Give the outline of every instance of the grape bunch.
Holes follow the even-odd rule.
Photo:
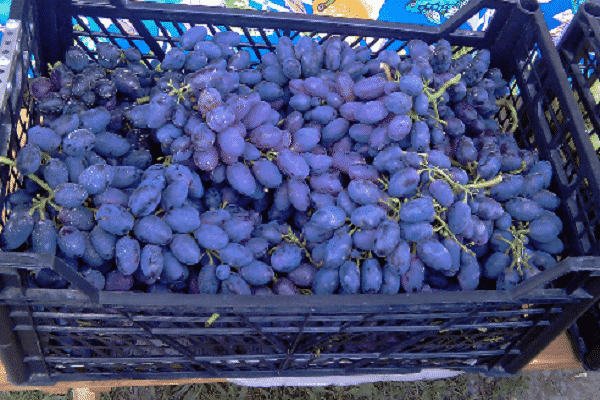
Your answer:
[[[81,48],[71,47],[47,77],[34,78],[29,87],[44,122],[27,130],[27,142],[14,159],[0,159],[24,176],[22,188],[9,195],[10,216],[0,236],[2,250],[56,254],[99,290],[212,294],[384,294],[509,288],[554,265],[563,248],[561,219],[555,214],[561,199],[551,191],[552,167],[535,152],[520,147],[514,135],[515,119],[510,129],[503,129],[495,118],[501,107],[507,107],[513,119],[516,114],[507,100],[508,87],[499,70],[490,67],[490,51],[482,49],[455,57],[448,41],[441,40],[432,46],[418,39],[407,43],[408,56],[385,50],[374,56],[367,46],[352,47],[338,37],[330,37],[321,44],[304,35],[295,40],[281,36],[274,52],[264,53],[258,63],[244,47],[237,32],[225,31],[209,36],[204,26],[189,28],[156,68],[148,68],[148,56],[131,47],[123,50],[107,42],[97,44],[97,59],[90,59]],[[43,269],[29,277],[32,286],[65,289],[70,284],[51,270]]]

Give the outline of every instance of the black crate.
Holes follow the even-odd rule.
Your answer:
[[[558,50],[581,114],[584,120],[585,132],[584,137],[588,138],[596,155],[600,158],[600,66],[598,62],[600,55],[600,2],[596,0],[590,0],[581,6],[558,45]],[[585,368],[591,370],[600,370],[600,302],[596,304],[583,314],[569,330],[571,336],[578,349],[581,360]],[[597,210],[591,217],[595,234],[599,235],[600,230],[599,214]]]
[[[438,28],[370,21],[174,5],[113,1],[12,0],[10,23],[0,50],[0,96],[6,144],[2,153],[14,157],[24,129],[38,120],[27,92],[27,75],[38,76],[61,57],[74,40],[82,46],[105,37],[117,44],[146,45],[154,54],[145,58],[150,63],[164,54],[164,44],[178,41],[165,27],[183,31],[183,24],[207,24],[211,31],[240,28],[246,38],[240,47],[251,48],[257,57],[273,48],[279,35],[289,35],[296,40],[302,32],[322,40],[331,35],[341,35],[357,44],[363,39],[376,52],[385,49],[401,49],[407,40],[418,38],[433,43],[444,37],[458,50],[488,48],[492,56],[492,67],[500,68],[506,78],[510,78],[512,93],[509,100],[518,111],[522,145],[539,151],[540,157],[551,162],[555,173],[553,188],[563,200],[559,212],[566,228],[562,239],[568,244],[561,263],[507,292],[487,291],[399,295],[315,296],[269,297],[98,292],[58,258],[26,253],[0,253],[0,354],[12,384],[39,385],[63,381],[115,379],[170,379],[192,377],[234,378],[418,372],[425,368],[443,368],[500,375],[518,372],[600,297],[600,259],[583,255],[597,254],[591,205],[599,204],[600,164],[584,133],[582,119],[536,0],[472,0],[451,19]],[[72,289],[59,290],[27,288],[26,281],[29,270],[50,267],[74,283]],[[476,32],[458,29],[475,13],[488,7],[496,11],[486,32]],[[119,33],[106,30],[99,18],[111,19],[118,27]],[[100,28],[91,31],[81,23],[83,17],[95,22]],[[512,123],[505,109],[498,120],[505,127]],[[221,315],[209,328],[204,324],[215,312]],[[550,104],[558,104],[563,120],[558,120]],[[3,167],[3,182],[8,182],[10,170]],[[12,189],[4,184],[2,196]],[[136,30],[132,37],[125,29]]]

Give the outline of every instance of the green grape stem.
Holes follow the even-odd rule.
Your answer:
[[[399,221],[400,220],[399,213],[403,203],[403,201],[397,198],[391,197],[386,201],[384,201],[381,197],[379,200],[380,203],[387,205],[392,213],[393,214],[389,217],[397,221]]]
[[[310,252],[306,246],[306,239],[301,241],[296,234],[292,231],[291,227],[288,227],[288,234],[282,234],[282,239],[287,242],[294,244],[301,248],[305,253],[308,260],[314,265],[318,267],[322,266],[322,263],[317,263],[313,260]],[[270,250],[274,250],[274,248]]]
[[[488,188],[496,185],[502,182],[503,178],[502,179],[502,175],[499,175],[494,178],[490,180],[486,181],[483,181],[476,183],[467,184],[466,187],[472,189],[479,189]]]
[[[380,68],[384,70],[386,76],[388,81],[394,81],[394,79],[392,76],[390,66],[385,63],[381,62],[383,63],[380,63]]]
[[[213,257],[217,258],[218,260],[222,262],[222,259],[221,259],[217,250],[206,249],[206,252],[203,254],[206,254],[209,258],[210,263],[213,264],[214,262]]]
[[[261,155],[267,159],[268,160],[274,162],[272,161],[276,161],[278,154],[279,153],[273,150],[270,150],[266,152],[262,152],[261,150]]]
[[[508,131],[512,133],[514,133],[518,127],[518,116],[517,111],[513,104],[506,98],[502,98],[504,99],[497,99],[496,102],[497,105],[502,106],[507,108],[510,114],[511,118],[511,125],[509,130]]]
[[[136,104],[140,105],[144,104],[149,103],[150,99],[150,97],[148,96],[143,96],[145,97],[140,97],[136,100]]]
[[[520,276],[523,276],[523,272],[522,267],[532,269],[528,262],[532,256],[525,252],[525,245],[524,241],[525,237],[529,232],[528,223],[524,223],[520,222],[518,228],[513,225],[509,228],[509,232],[513,235],[513,242],[503,237],[500,237],[501,240],[509,244],[509,248],[505,252],[506,255],[511,252],[512,261],[510,267],[511,272],[516,267]]]
[[[55,194],[54,190],[44,181],[34,174],[26,175],[41,187],[49,193],[48,197],[42,198],[39,194],[33,201],[33,205],[29,212],[30,216],[34,214],[35,210],[40,210],[40,219],[43,220],[45,219],[44,211],[47,204],[58,210],[62,209],[51,200],[54,198]],[[0,163],[16,168],[17,166],[16,162],[5,157],[0,157]]]
[[[443,125],[447,125],[447,122],[441,119],[440,119],[437,100],[442,96],[449,87],[454,85],[458,83],[461,78],[461,74],[459,73],[452,78],[445,82],[437,91],[433,92],[432,88],[428,87],[429,81],[427,81],[423,78],[424,87],[423,92],[427,96],[429,103],[431,103],[433,107],[435,118],[439,123]]]
[[[177,95],[177,101],[178,103],[183,100],[185,100],[185,95],[192,91],[191,87],[189,84],[179,87],[181,88],[176,88],[173,84],[173,80],[169,80],[168,84],[168,87],[172,88],[171,93],[170,91],[169,95]]]
[[[443,236],[451,239],[457,243],[461,248],[464,251],[474,256],[475,256],[474,252],[471,250],[464,244],[460,241],[458,239],[450,229],[446,221],[440,216],[443,212],[447,211],[447,208],[443,207],[433,198],[434,207],[436,212],[434,217],[436,221],[440,224],[437,228],[434,228],[434,232],[440,232]]]

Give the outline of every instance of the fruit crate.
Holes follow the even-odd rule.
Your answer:
[[[28,78],[44,75],[74,41],[95,57],[93,42],[107,39],[121,47],[132,46],[151,52],[145,59],[149,64],[162,57],[188,25],[206,24],[212,34],[219,30],[237,30],[243,37],[240,47],[252,50],[257,58],[273,48],[281,34],[297,40],[302,33],[321,40],[338,34],[355,45],[365,43],[376,53],[385,49],[402,50],[409,39],[421,39],[431,44],[444,37],[457,52],[490,48],[493,67],[499,67],[513,90],[509,100],[518,112],[518,130],[523,147],[539,149],[540,158],[550,161],[554,169],[553,188],[563,202],[558,211],[566,229],[562,236],[567,248],[556,266],[507,291],[448,292],[388,295],[322,296],[289,296],[283,302],[276,296],[250,296],[126,293],[97,291],[76,272],[58,258],[32,253],[0,253],[0,353],[10,381],[18,385],[44,385],[62,381],[121,379],[169,379],[195,377],[248,378],[252,377],[411,373],[432,367],[500,375],[517,373],[600,297],[600,259],[588,255],[598,253],[592,216],[600,201],[600,164],[587,137],[560,60],[536,1],[472,0],[451,19],[437,28],[384,22],[140,2],[77,0],[14,0],[0,51],[0,94],[3,141],[0,155],[14,158],[27,128],[40,120],[28,91]],[[39,289],[26,286],[29,271],[50,267],[72,283],[69,289]],[[495,15],[484,33],[461,29],[469,18],[484,9],[495,9]],[[11,168],[2,168],[2,204],[18,182]],[[505,127],[514,122],[504,109],[497,119]],[[556,124],[556,111],[565,116],[563,123]],[[547,108],[556,102],[558,111]]]
[[[590,0],[581,6],[558,44],[558,50],[565,70],[568,76],[574,96],[585,125],[584,138],[589,140],[597,156],[600,157],[600,71],[598,67],[598,56],[600,49],[600,1]],[[600,369],[600,304],[596,303],[568,330],[578,350],[585,369],[594,370]],[[589,217],[596,235],[600,226],[597,211]],[[598,252],[596,248],[594,255]]]

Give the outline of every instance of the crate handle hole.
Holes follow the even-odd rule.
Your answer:
[[[539,3],[535,0],[521,0],[520,3],[521,7],[525,10],[529,11],[530,12],[534,12],[538,10],[539,8]]]
[[[584,10],[587,13],[594,17],[600,17],[600,5],[596,3],[592,2],[587,2],[583,4]]]

